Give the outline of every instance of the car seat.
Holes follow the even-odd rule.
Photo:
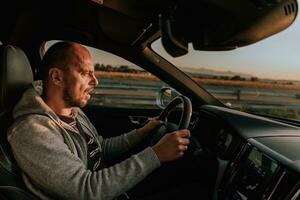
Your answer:
[[[12,112],[13,108],[25,89],[33,80],[33,73],[28,59],[24,52],[20,48],[10,45],[0,45],[0,199],[7,199],[30,200],[37,199],[25,187],[20,174],[20,170],[17,165],[12,154],[7,138],[7,130],[12,123]]]

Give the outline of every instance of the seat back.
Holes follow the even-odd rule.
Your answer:
[[[19,48],[14,46],[8,45],[1,45],[0,48],[0,195],[4,196],[8,199],[12,199],[9,197],[15,195],[9,193],[19,194],[17,199],[27,199],[32,196],[26,190],[23,183],[20,175],[20,171],[15,161],[11,151],[10,146],[7,140],[7,131],[9,127],[12,123],[12,112],[13,108],[16,103],[20,98],[24,90],[32,83],[33,79],[33,75],[29,61],[24,52]],[[31,199],[35,199],[33,195]]]

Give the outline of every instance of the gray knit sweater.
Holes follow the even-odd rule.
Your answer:
[[[116,165],[96,171],[91,171],[87,169],[87,163],[88,155],[86,142],[78,140],[78,132],[69,125],[61,120],[45,103],[40,96],[42,92],[42,86],[40,81],[36,81],[25,93],[13,111],[14,123],[8,132],[8,140],[11,146],[15,158],[19,166],[22,170],[22,176],[25,183],[29,190],[42,199],[52,199],[109,200],[123,193],[134,186],[156,168],[160,166],[160,162],[152,148],[150,147]],[[99,135],[94,127],[80,109],[74,108],[77,115],[77,119],[85,131],[94,136],[101,150],[104,158],[114,158],[129,150],[141,141],[135,130],[121,136],[105,139]]]

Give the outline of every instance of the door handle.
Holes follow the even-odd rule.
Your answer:
[[[145,116],[129,116],[129,118],[131,122],[132,123],[138,125],[143,125],[147,122],[149,118]]]

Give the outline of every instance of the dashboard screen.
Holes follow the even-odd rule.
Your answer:
[[[270,181],[274,175],[278,167],[278,163],[255,148],[253,148],[245,162],[240,166],[241,168],[239,172],[237,177],[235,191],[231,194],[231,199],[244,200],[253,199],[257,199],[257,197],[263,195],[264,192]]]

